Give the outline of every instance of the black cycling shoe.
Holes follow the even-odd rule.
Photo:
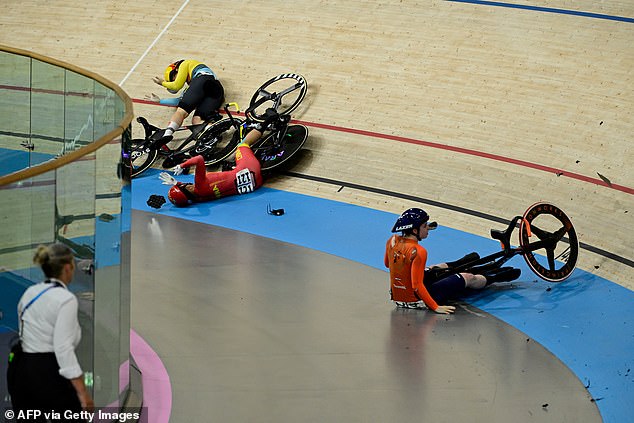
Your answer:
[[[155,132],[155,133],[150,136],[150,140],[153,141],[161,141],[161,144],[165,144],[173,139],[173,135],[165,135],[166,129],[162,129]]]
[[[472,252],[459,259],[454,261],[450,261],[446,262],[447,266],[450,268],[458,267],[459,266],[470,263],[479,259],[480,255],[476,252]]]
[[[500,268],[499,264],[495,262],[490,262],[492,263],[482,264],[484,265],[475,266],[466,270],[468,272],[474,274],[481,274],[481,275],[487,272],[491,272],[495,270]]]
[[[521,270],[516,268],[510,267],[502,267],[502,268],[483,273],[487,281],[487,285],[498,282],[507,282],[515,280],[521,275]]]

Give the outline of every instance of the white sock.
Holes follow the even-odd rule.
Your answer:
[[[170,121],[166,129],[165,130],[165,135],[168,136],[172,135],[180,126],[178,123],[171,121]]]

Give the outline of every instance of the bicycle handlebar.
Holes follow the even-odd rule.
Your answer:
[[[268,101],[273,101],[273,105],[272,108],[277,111],[280,104],[282,98],[287,94],[297,89],[302,87],[302,84],[298,82],[299,83],[294,84],[283,90],[278,93],[275,92],[271,93],[263,89],[259,90],[258,95],[262,97],[249,106],[245,112],[246,116],[250,114],[256,109],[263,104]]]

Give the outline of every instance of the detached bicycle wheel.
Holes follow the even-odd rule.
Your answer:
[[[270,79],[259,87],[252,97],[249,107],[246,112],[247,115],[257,120],[263,120],[265,113],[268,108],[275,108],[280,115],[287,115],[296,109],[303,100],[306,94],[308,86],[304,77],[298,74],[290,73],[282,74]]]
[[[287,161],[292,157],[302,148],[306,141],[308,133],[307,128],[303,125],[289,125],[282,137],[278,139],[275,132],[270,134],[253,148],[254,154],[261,164],[261,170],[265,171],[277,168]]]
[[[561,282],[570,276],[576,267],[579,249],[579,244],[575,229],[568,216],[559,208],[551,204],[540,202],[528,208],[520,223],[519,236],[520,246],[524,251],[524,259],[530,268],[543,279],[552,282]],[[545,256],[534,253],[543,252]]]
[[[144,139],[133,139],[131,142],[131,151],[130,155],[131,167],[131,177],[135,177],[148,169],[155,161],[158,155],[158,151],[155,149],[150,149],[145,146],[149,143]]]

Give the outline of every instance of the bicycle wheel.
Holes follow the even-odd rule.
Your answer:
[[[300,150],[306,141],[308,133],[307,128],[303,125],[289,125],[286,129],[282,138],[280,140],[275,136],[279,133],[271,133],[253,148],[254,154],[261,164],[261,170],[265,171],[277,168],[287,161]]]
[[[166,156],[162,163],[162,168],[171,168],[182,163],[186,160],[201,153],[193,151],[201,142],[204,132],[211,128],[217,120],[212,122],[208,122],[200,125],[200,128],[193,129],[192,134],[184,140]],[[199,149],[199,151],[204,151],[204,149]]]
[[[229,117],[215,123],[204,131],[193,149],[188,152],[190,156],[202,155],[207,165],[215,164],[225,159],[235,151],[242,140],[244,134],[242,134],[242,126],[243,122],[241,119],[233,118],[233,122]]]
[[[568,216],[559,208],[551,204],[540,202],[528,208],[520,223],[519,238],[520,246],[524,252],[524,258],[530,269],[543,279],[552,282],[560,282],[569,277],[575,269],[578,257],[579,244],[576,232]],[[545,257],[536,255],[535,251],[545,250]],[[540,240],[531,243],[529,239],[534,235]],[[563,237],[567,237],[567,241]]]
[[[155,161],[158,155],[158,150],[147,147],[148,142],[144,139],[133,139],[131,142],[131,155],[130,159],[131,163],[131,177],[137,176],[148,169]]]
[[[298,74],[290,73],[282,74],[270,79],[259,87],[252,97],[249,107],[245,113],[250,117],[257,120],[262,120],[267,109],[272,108],[276,109],[280,115],[288,115],[298,107],[305,97],[308,86],[304,77]]]

